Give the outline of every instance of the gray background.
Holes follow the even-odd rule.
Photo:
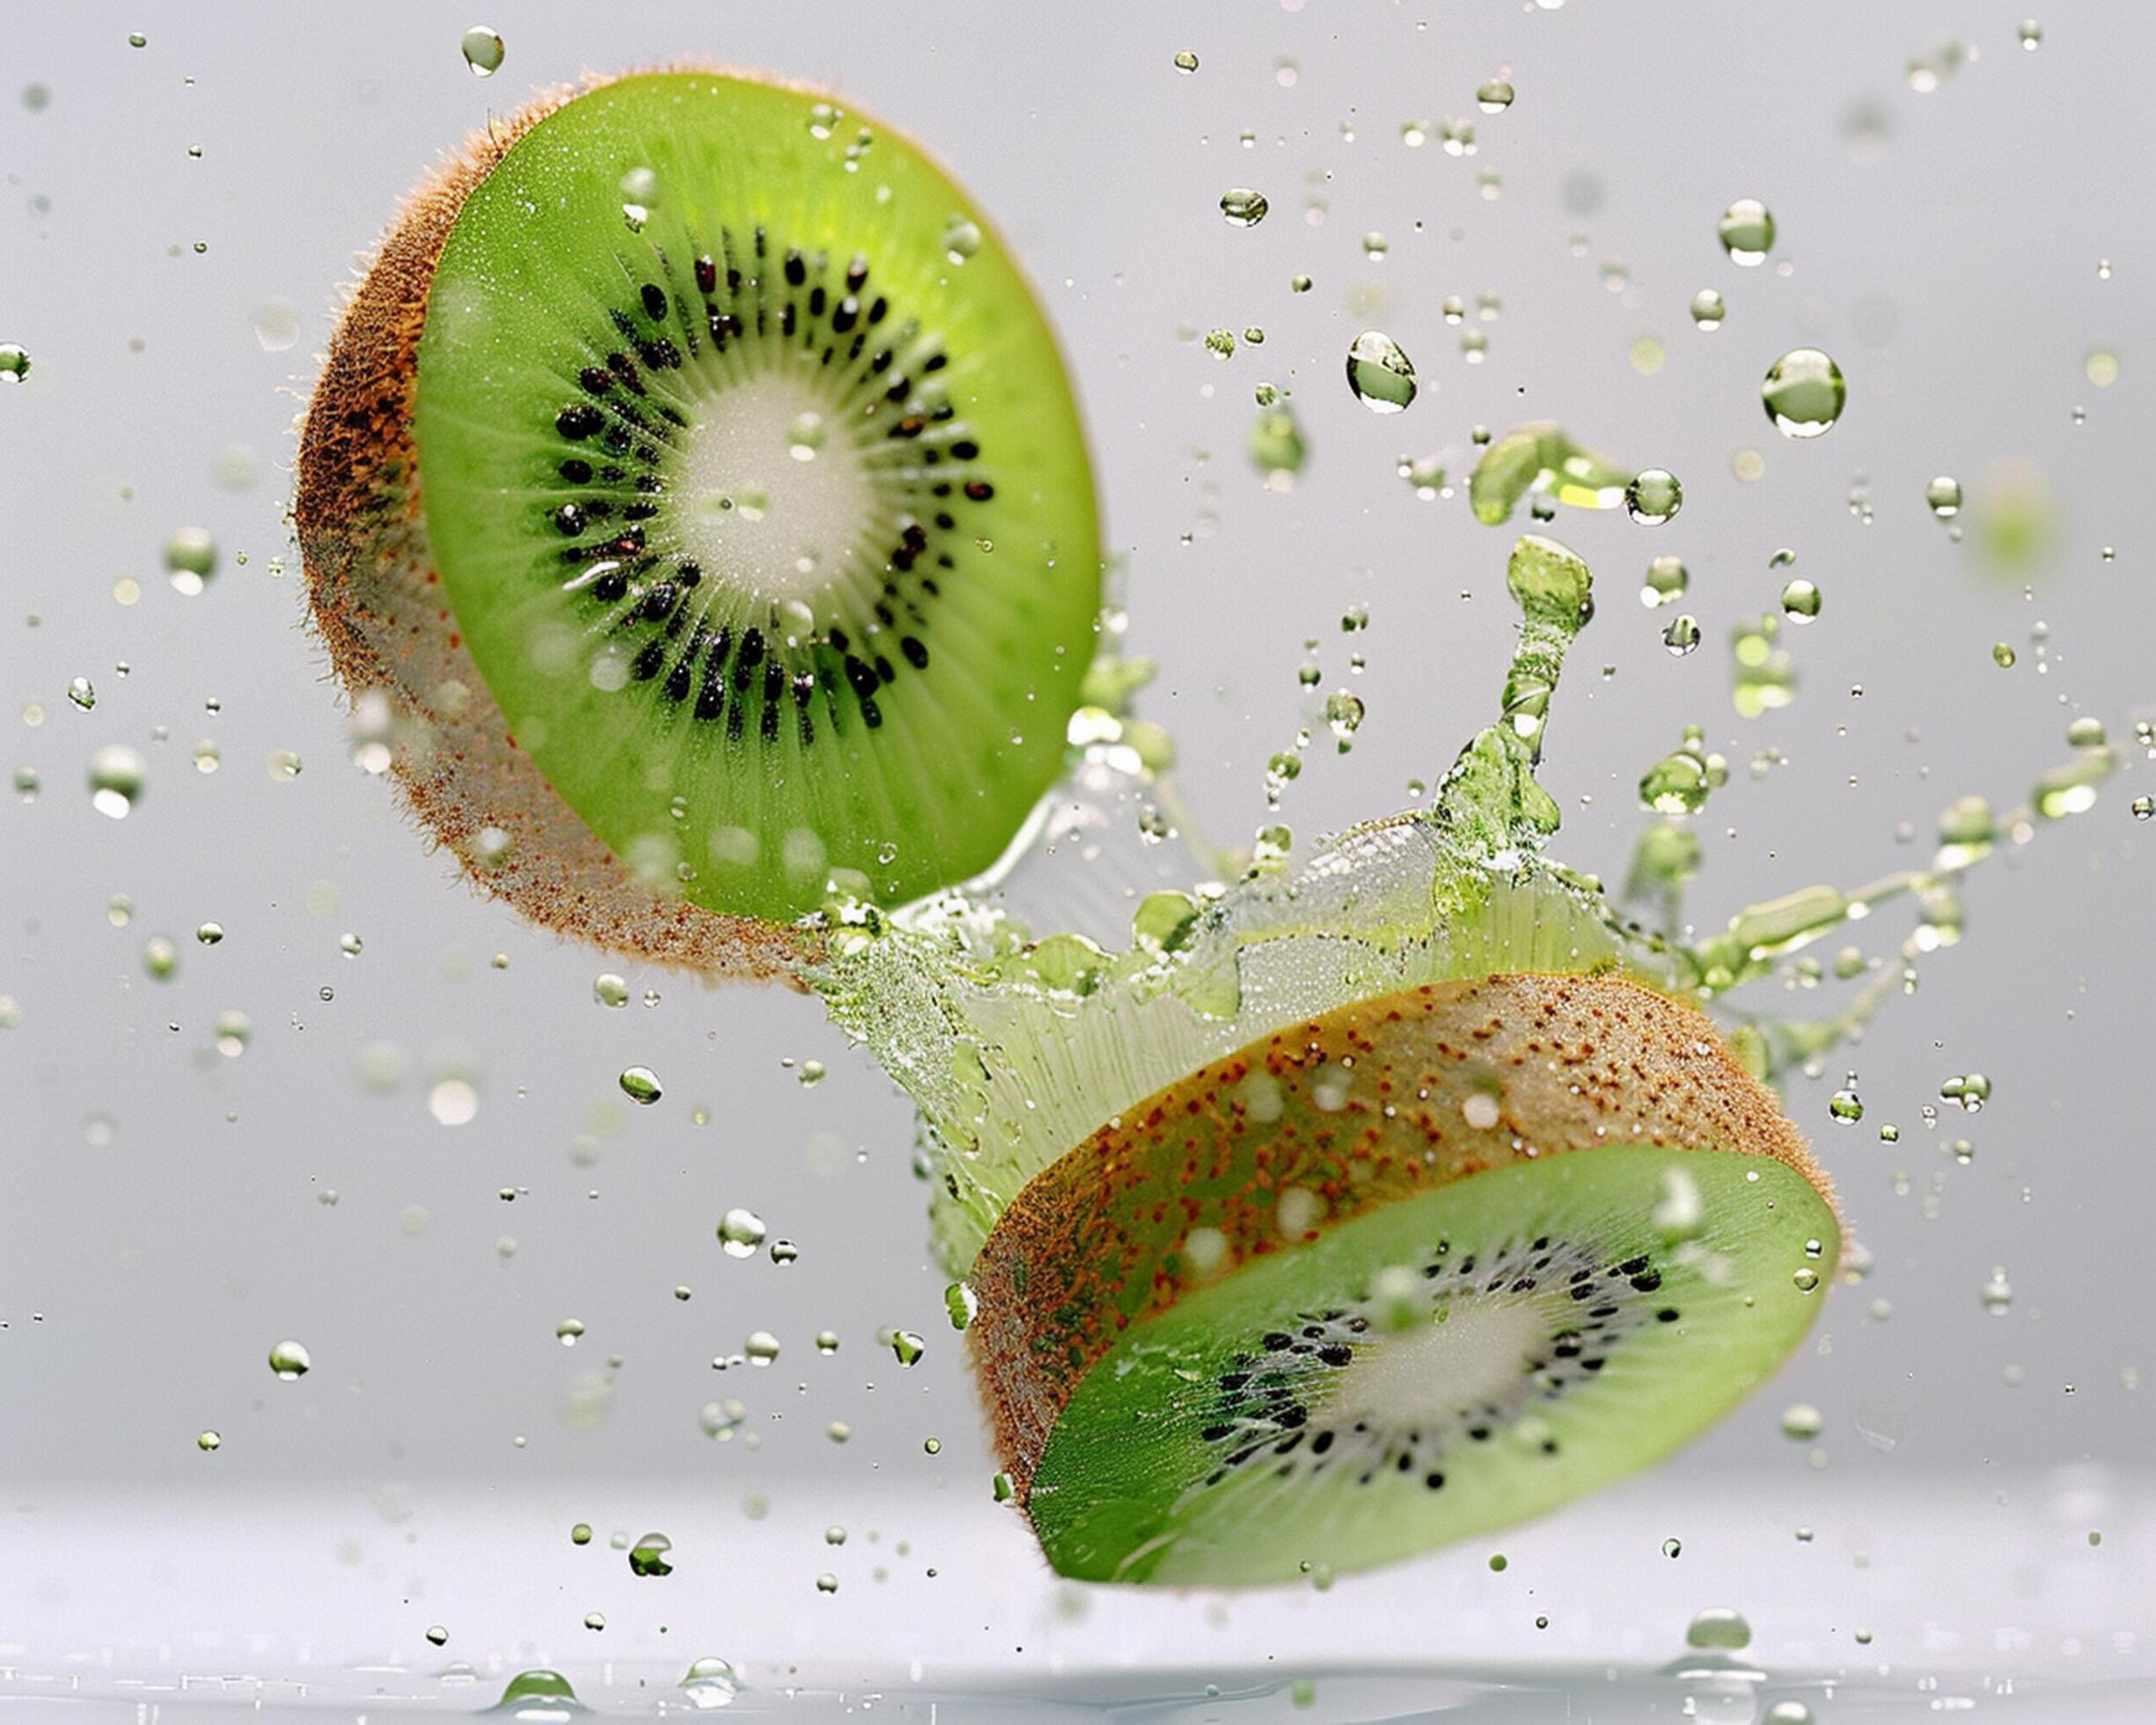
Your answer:
[[[1502,534],[1394,477],[1402,453],[1470,466],[1469,426],[1555,415],[1617,459],[1680,473],[1686,509],[1661,530],[1568,510],[1553,527],[1595,567],[1602,606],[1556,708],[1547,781],[1566,806],[1566,859],[1620,876],[1639,772],[1698,720],[1735,770],[1706,813],[1699,919],[1820,877],[1852,883],[1918,859],[1937,808],[1967,789],[2013,802],[2086,711],[2132,757],[2094,809],[1970,884],[1970,933],[1852,1055],[1870,1119],[1831,1127],[1824,1082],[1792,1091],[1878,1268],[1833,1301],[1814,1350],[1667,1474],[1698,1508],[1764,1480],[1830,1514],[1838,1494],[1948,1482],[1980,1505],[1989,1470],[2145,1466],[2156,1430],[2147,1271],[2152,903],[2132,717],[2156,716],[2156,590],[2148,528],[2152,18],[2138,5],[2046,5],[2042,51],[2017,48],[2015,5],[1378,4],[502,6],[507,64],[480,83],[458,55],[465,18],[437,7],[43,6],[16,11],[0,117],[0,337],[30,348],[34,375],[0,393],[0,725],[43,793],[0,805],[0,987],[22,1014],[0,1044],[0,1523],[128,1501],[180,1518],[221,1493],[300,1490],[356,1509],[573,1482],[641,1526],[757,1490],[900,1505],[941,1485],[975,1499],[991,1468],[924,1244],[905,1101],[801,999],[627,970],[656,1004],[595,1005],[599,954],[563,948],[467,894],[350,760],[282,525],[292,425],[341,277],[436,150],[549,80],[691,54],[823,79],[934,148],[1002,222],[1059,325],[1087,407],[1137,648],[1162,664],[1145,708],[1180,738],[1189,796],[1229,840],[1261,824],[1263,763],[1315,710],[1294,668],[1316,635],[1330,689],[1359,649],[1369,718],[1349,759],[1314,754],[1283,815],[1304,836],[1397,806],[1492,710],[1509,638]],[[2057,495],[2058,529],[2025,595],[1928,517],[1925,481],[2034,462]],[[1747,723],[1729,706],[1726,631],[1774,600],[1782,545],[1826,595],[1822,620],[1789,635],[1804,681],[1792,709]],[[1757,378],[1782,349],[1815,341],[1840,358],[1852,397],[1831,435],[1790,443],[1759,412]],[[1291,387],[1313,455],[1292,492],[1267,493],[1242,453],[1261,379]],[[1346,393],[1343,352],[1367,324],[1390,330],[1421,370],[1422,398],[1381,420]],[[1683,555],[1706,643],[1679,661],[1632,596],[1648,556]],[[144,751],[149,792],[123,824],[91,811],[82,774],[106,741]],[[1768,268],[1735,269],[1715,244],[1716,214],[1738,195],[1764,198],[1782,228]],[[180,598],[158,568],[167,532],[207,525],[227,554],[207,594]],[[802,1248],[794,1266],[722,1258],[712,1226],[743,1204]],[[1486,364],[1465,365],[1439,300],[1499,293]],[[1981,55],[1932,95],[1908,90],[1902,69],[1951,31]],[[1940,1080],[1977,1067],[1997,1087],[1982,1115],[1919,1124]],[[480,1084],[477,1119],[449,1130],[426,1107],[431,1075],[455,1066]],[[712,1396],[742,1396],[762,1446],[714,1449],[695,1415]],[[1472,117],[1478,156],[1403,147],[1402,120]],[[1775,1429],[1793,1398],[1826,1413],[1824,1472]],[[385,1096],[358,1082],[359,1051],[390,1040],[411,1071]],[[1267,340],[1221,364],[1182,332],[1254,324]],[[621,1356],[605,1419],[573,1429],[564,1404]],[[277,299],[299,308],[299,344],[265,352],[253,313]],[[1264,189],[1272,214],[1243,231],[1216,212],[1228,185]],[[709,1366],[761,1327],[785,1349],[769,1370]],[[288,1334],[313,1350],[304,1383],[273,1382],[262,1356]],[[209,1053],[211,1019],[237,1007],[255,1024],[244,1057]],[[1508,63],[1520,97],[1508,114],[1474,114],[1474,85]],[[153,932],[180,941],[179,978],[150,982],[137,954]],[[64,1600],[0,1556],[0,1604]],[[653,1067],[666,1095],[639,1111],[615,1087],[627,1064]],[[930,1338],[910,1372],[874,1345],[895,1323]],[[1696,333],[1685,305],[1709,284],[1730,301],[1721,331]],[[2081,359],[2100,341],[2123,357],[2116,386],[2092,388]],[[263,466],[241,492],[212,477],[231,443]],[[828,1554],[804,1548],[770,1578],[800,1590]],[[1978,1308],[1994,1263],[2017,1294],[2004,1319]],[[1852,148],[1845,116],[1865,102],[1887,136]],[[1652,378],[1626,358],[1643,334],[1668,350]],[[1755,783],[1744,762],[1770,745],[1789,763]],[[1566,204],[1579,174],[1602,191],[1589,214]],[[1765,457],[1758,483],[1731,476],[1741,447]],[[784,1062],[831,1064],[811,1091]]]

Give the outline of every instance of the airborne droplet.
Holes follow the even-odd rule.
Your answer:
[[[1374,413],[1390,414],[1404,410],[1415,398],[1418,389],[1414,370],[1406,355],[1390,336],[1377,330],[1364,330],[1352,343],[1346,360],[1346,378],[1355,398]]]
[[[1718,224],[1718,238],[1733,263],[1750,268],[1762,262],[1773,246],[1777,227],[1771,211],[1759,200],[1746,198],[1733,202],[1723,213]]]
[[[311,1369],[311,1357],[306,1347],[296,1340],[285,1339],[274,1345],[268,1355],[268,1362],[275,1376],[283,1381],[294,1381],[302,1376]]]
[[[1761,387],[1762,402],[1770,419],[1786,437],[1805,440],[1823,434],[1837,422],[1846,400],[1846,383],[1832,357],[1816,349],[1798,349],[1782,355],[1765,373]]]
[[[505,52],[503,40],[495,30],[484,26],[473,26],[462,37],[461,48],[463,57],[474,76],[481,77],[490,77],[502,63]]]
[[[1667,470],[1650,468],[1639,473],[1625,488],[1626,509],[1633,520],[1642,525],[1659,525],[1676,516],[1682,507],[1683,493],[1681,482]]]

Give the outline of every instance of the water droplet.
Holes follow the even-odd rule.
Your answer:
[[[218,1053],[229,1059],[235,1059],[243,1054],[251,1041],[253,1026],[250,1018],[243,1012],[229,1009],[218,1014],[213,1022],[212,1039]]]
[[[1179,72],[1186,75],[1193,73],[1199,69],[1199,62],[1198,55],[1193,51],[1187,49],[1177,52],[1173,58],[1173,64]]]
[[[1809,580],[1792,579],[1782,589],[1780,598],[1783,613],[1797,623],[1808,623],[1820,614],[1822,601],[1818,589]]]
[[[1834,360],[1820,349],[1806,348],[1786,352],[1768,369],[1761,385],[1761,398],[1768,416],[1785,436],[1806,440],[1823,434],[1837,422],[1845,403],[1847,393],[1845,380]]]
[[[1352,745],[1352,740],[1364,720],[1366,710],[1364,701],[1347,690],[1338,690],[1326,698],[1324,716],[1343,753]]]
[[[139,752],[126,745],[115,745],[102,746],[92,757],[88,775],[93,809],[113,819],[124,819],[143,794],[146,781],[146,764]]]
[[[87,678],[78,676],[71,679],[67,689],[68,700],[85,712],[93,709],[97,701],[96,691]]]
[[[1643,807],[1662,814],[1690,814],[1704,807],[1711,789],[1706,765],[1698,756],[1682,749],[1667,756],[1650,767],[1639,782],[1639,796]]]
[[[224,936],[224,931],[219,923],[210,921],[199,924],[194,935],[199,943],[207,946],[211,946],[221,943]]]
[[[270,752],[266,760],[266,771],[271,781],[286,782],[296,779],[301,774],[304,766],[301,757],[294,751],[281,749]]]
[[[1674,657],[1686,657],[1696,649],[1701,638],[1701,631],[1696,618],[1689,613],[1680,613],[1664,629],[1662,638],[1666,649]]]
[[[776,1337],[767,1331],[759,1330],[751,1332],[744,1342],[744,1354],[752,1364],[760,1367],[767,1366],[777,1360],[781,1352],[781,1345]]]
[[[1801,1701],[1794,1699],[1782,1699],[1771,1704],[1762,1717],[1764,1725],[1814,1725],[1815,1716],[1810,1708]]]
[[[1794,1403],[1786,1408],[1781,1417],[1780,1428],[1784,1435],[1793,1441],[1808,1442],[1819,1436],[1824,1427],[1823,1416],[1816,1406],[1804,1403]]]
[[[1753,1634],[1749,1624],[1739,1611],[1727,1607],[1711,1607],[1698,1612],[1686,1629],[1686,1644],[1696,1648],[1738,1652],[1749,1645]]]
[[[1669,604],[1683,595],[1689,586],[1689,570],[1678,557],[1666,555],[1653,559],[1648,567],[1640,594],[1643,605],[1652,608]]]
[[[466,1079],[453,1076],[441,1079],[430,1087],[428,1098],[429,1113],[442,1126],[454,1127],[468,1124],[478,1112],[479,1097],[476,1087]]]
[[[1673,1560],[1680,1557],[1683,1549],[1681,1541],[1674,1537],[1666,1539],[1662,1544],[1661,1549],[1664,1556]]]
[[[1000,1504],[1012,1501],[1016,1496],[1015,1485],[1007,1472],[998,1472],[992,1477],[991,1488],[993,1500]]]
[[[1995,1317],[2003,1317],[2010,1310],[2013,1299],[2013,1290],[2006,1278],[2003,1266],[1996,1266],[1979,1292],[1980,1303],[1985,1311]]]
[[[0,378],[11,383],[18,383],[26,378],[32,368],[32,359],[26,349],[17,343],[0,344]]]
[[[629,988],[626,980],[615,973],[603,973],[595,978],[592,991],[595,1001],[603,1006],[613,1009],[625,1008],[629,997]]]
[[[1962,488],[1958,480],[1949,474],[1933,477],[1927,486],[1925,495],[1927,503],[1934,516],[1943,520],[1957,514],[1962,503]]]
[[[666,1560],[672,1543],[664,1533],[654,1531],[645,1534],[634,1544],[627,1554],[628,1567],[634,1575],[646,1578],[664,1577],[672,1573],[673,1565]]]
[[[1863,1119],[1864,1107],[1860,1098],[1855,1090],[1844,1088],[1835,1091],[1830,1101],[1830,1113],[1833,1119],[1841,1124],[1853,1124]]]
[[[647,165],[628,169],[620,178],[617,187],[622,200],[621,210],[625,224],[632,232],[642,232],[660,201],[661,187],[657,174]]]
[[[978,1297],[969,1285],[963,1281],[956,1281],[947,1287],[944,1296],[946,1312],[952,1329],[962,1332],[969,1326],[979,1310]]]
[[[1632,519],[1641,525],[1660,525],[1675,517],[1681,510],[1683,497],[1682,483],[1671,473],[1660,468],[1648,468],[1636,474],[1624,489],[1625,505]]]
[[[2039,20],[2029,18],[2021,21],[2018,27],[2018,39],[2024,51],[2034,52],[2040,47],[2042,40],[2042,29]]]
[[[1418,391],[1414,370],[1406,355],[1390,336],[1377,330],[1364,330],[1351,345],[1346,362],[1346,377],[1353,396],[1374,413],[1389,414],[1402,411],[1412,402]]]
[[[1287,490],[1305,464],[1308,451],[1298,422],[1292,410],[1283,404],[1266,407],[1254,422],[1246,448],[1253,466],[1265,480],[1269,489]]]
[[[2011,669],[2017,664],[2018,657],[2013,647],[2009,642],[2000,642],[1994,644],[1991,650],[1991,657],[1996,665],[2002,669]]]
[[[1478,106],[1485,114],[1502,113],[1510,106],[1515,99],[1514,86],[1509,82],[1500,77],[1485,81],[1478,87],[1476,98]]]
[[[727,1255],[740,1258],[752,1257],[763,1243],[766,1234],[766,1224],[760,1217],[746,1208],[733,1208],[726,1212],[718,1225],[717,1237]]]
[[[1741,198],[1725,209],[1718,224],[1718,235],[1724,250],[1734,263],[1752,268],[1762,262],[1772,247],[1776,238],[1776,224],[1771,211],[1758,199]]]
[[[1793,1273],[1792,1283],[1800,1293],[1809,1293],[1815,1291],[1820,1284],[1817,1272],[1808,1266],[1800,1266]]]
[[[740,1692],[740,1682],[728,1661],[712,1655],[693,1661],[678,1686],[693,1708],[700,1710],[714,1710],[731,1705]]]
[[[891,1332],[891,1345],[894,1355],[901,1366],[910,1367],[916,1363],[925,1354],[925,1341],[919,1333],[898,1328]]]
[[[630,1066],[620,1074],[618,1082],[622,1091],[633,1101],[642,1105],[650,1105],[659,1100],[663,1093],[659,1080],[650,1068],[642,1066]]]
[[[1726,305],[1723,296],[1712,288],[1700,290],[1692,298],[1690,307],[1690,315],[1697,327],[1710,332],[1720,328],[1726,317]]]
[[[942,236],[942,243],[946,257],[953,265],[962,265],[979,253],[984,239],[983,232],[978,224],[960,215],[953,214],[947,222]]]
[[[221,1448],[223,1441],[220,1433],[214,1429],[206,1428],[198,1434],[196,1441],[199,1450],[206,1453],[214,1452]]]
[[[464,33],[460,43],[463,57],[474,77],[489,77],[502,64],[505,50],[503,40],[495,30],[484,26],[473,26]]]
[[[2145,821],[2156,817],[2156,797],[2144,795],[2133,799],[2130,806],[2132,815],[2138,819]]]
[[[127,40],[130,48],[140,49],[147,47],[147,38],[144,33],[137,32],[128,33]]]
[[[582,1320],[572,1317],[561,1320],[555,1327],[554,1334],[563,1347],[573,1347],[586,1332],[586,1327]]]
[[[275,1343],[268,1352],[268,1362],[274,1374],[282,1381],[294,1381],[304,1376],[311,1368],[311,1357],[305,1347],[296,1340],[285,1339]]]
[[[1221,195],[1220,207],[1224,217],[1230,224],[1240,227],[1253,227],[1264,219],[1269,209],[1269,202],[1260,192],[1246,187],[1232,187]]]

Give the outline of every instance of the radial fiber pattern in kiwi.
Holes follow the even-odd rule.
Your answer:
[[[725,225],[681,268],[659,246],[637,260],[649,275],[606,314],[617,343],[572,355],[579,395],[554,414],[561,491],[542,495],[532,507],[564,540],[546,574],[586,599],[599,628],[632,646],[631,676],[654,690],[658,708],[773,741],[784,723],[812,745],[819,718],[836,731],[854,718],[872,730],[884,723],[878,692],[908,671],[925,672],[938,576],[956,567],[949,540],[961,531],[959,515],[994,498],[979,437],[933,385],[950,361],[940,338],[919,319],[894,310],[862,253],[840,262],[827,251],[781,246],[760,224],[740,234]],[[708,576],[693,549],[665,530],[664,509],[699,401],[760,373],[800,377],[799,357],[811,358],[810,385],[871,475],[882,518],[864,524],[847,567],[854,610],[871,620],[861,642],[834,621],[804,632],[773,601]]]

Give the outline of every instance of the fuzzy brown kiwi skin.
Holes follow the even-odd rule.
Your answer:
[[[568,85],[540,93],[510,118],[491,121],[414,189],[348,294],[302,423],[293,520],[305,569],[310,620],[350,700],[379,689],[389,700],[396,736],[392,761],[408,807],[432,840],[455,854],[473,885],[542,926],[611,951],[715,977],[792,980],[809,938],[795,929],[708,910],[644,884],[585,826],[517,745],[458,631],[427,540],[412,428],[419,343],[435,270],[463,202],[528,129],[580,92]],[[510,841],[495,858],[481,854],[480,834],[492,827]],[[721,72],[720,67],[677,65],[647,70]],[[588,76],[584,91],[612,81]]]
[[[1197,1284],[1176,1254],[1192,1229],[1217,1229],[1228,1249],[1204,1280],[1214,1281],[1249,1259],[1309,1242],[1329,1227],[1492,1168],[1617,1142],[1688,1150],[1734,1150],[1771,1156],[1797,1171],[1835,1208],[1831,1186],[1771,1091],[1740,1066],[1699,1009],[1614,975],[1518,974],[1427,986],[1350,1005],[1287,1028],[1192,1074],[1109,1123],[1033,1178],[998,1220],[966,1280],[979,1306],[968,1339],[1000,1458],[1022,1505],[1056,1422],[1080,1382],[1130,1325],[1165,1311]],[[1308,1104],[1309,1083],[1321,1068],[1352,1061],[1360,1069],[1341,1109],[1321,1114]],[[1276,1201],[1290,1187],[1316,1194],[1326,1207],[1321,1222],[1295,1241],[1279,1232]],[[1274,1080],[1288,1103],[1277,1121],[1255,1117],[1246,1084],[1258,1074]],[[1469,1126],[1462,1105],[1478,1090],[1499,1098],[1496,1123],[1483,1130]]]

